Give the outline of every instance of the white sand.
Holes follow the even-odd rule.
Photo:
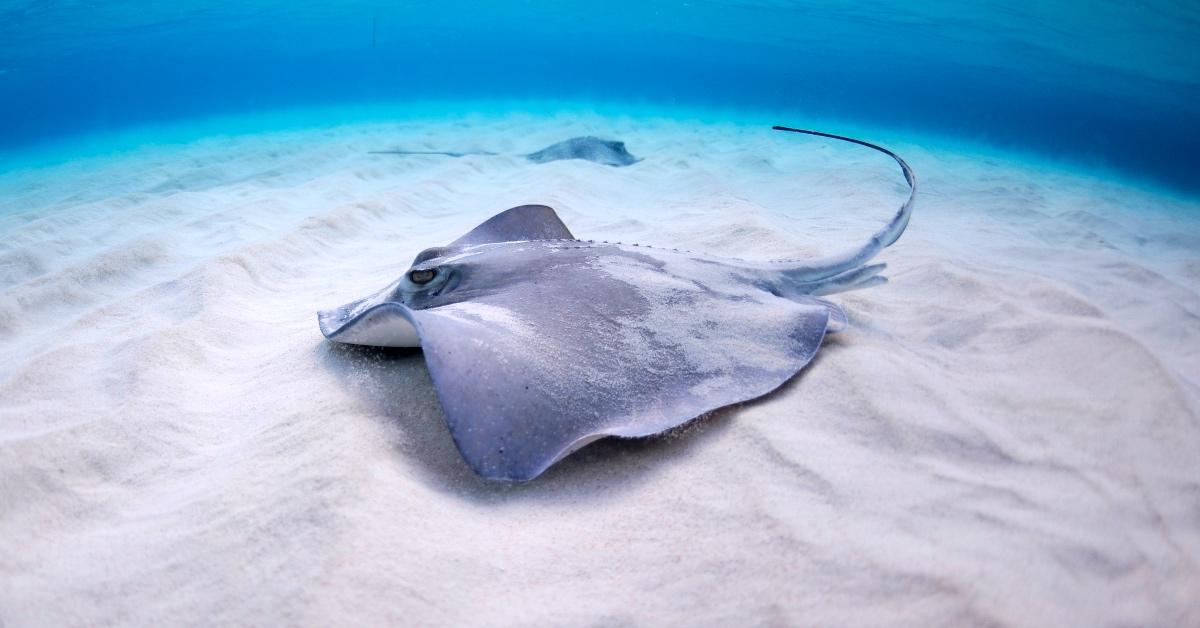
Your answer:
[[[206,139],[0,175],[0,624],[6,626],[224,623],[342,625],[676,624],[913,625],[983,623],[1027,625],[1200,625],[1200,204],[1048,165],[927,145],[920,137],[865,131],[909,158],[923,185],[910,231],[880,258],[890,264],[890,285],[840,297],[853,327],[827,342],[815,363],[778,393],[655,440],[595,443],[525,486],[489,484],[474,477],[454,450],[419,354],[335,350],[318,333],[314,310],[361,296],[393,279],[422,247],[447,242],[498,210],[527,202],[552,204],[580,237],[651,243],[750,258],[800,256],[857,242],[883,224],[903,195],[895,164],[865,149],[742,126],[589,116],[496,117],[355,126]],[[584,132],[618,137],[646,161],[626,170],[573,161],[534,166],[516,157],[399,157],[364,153],[390,147],[527,151]]]

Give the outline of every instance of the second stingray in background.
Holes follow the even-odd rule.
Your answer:
[[[629,166],[642,160],[627,152],[624,142],[604,139],[591,136],[573,138],[556,143],[545,148],[522,156],[535,163],[544,163],[561,160],[579,159],[616,167]],[[423,155],[441,155],[453,157],[461,157],[471,155],[479,155],[492,156],[501,154],[487,151],[473,151],[461,152],[425,150],[397,150],[371,151],[368,154]]]
[[[421,347],[452,436],[463,457],[478,474],[489,479],[529,480],[574,450],[604,436],[639,437],[660,433],[716,409],[763,396],[785,383],[812,360],[826,334],[847,326],[843,308],[821,296],[881,284],[883,264],[868,265],[869,260],[899,237],[908,223],[917,183],[910,167],[890,150],[856,139],[777,126],[780,130],[834,138],[870,147],[896,159],[909,186],[909,196],[892,220],[863,246],[836,255],[810,260],[752,262],[649,247],[576,239],[551,208],[540,205],[519,206],[496,215],[450,244],[421,251],[403,277],[371,296],[319,313],[319,330],[331,341],[365,345]]]

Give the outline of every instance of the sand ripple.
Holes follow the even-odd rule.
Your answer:
[[[1200,622],[1200,205],[1056,167],[891,140],[916,168],[924,187],[909,233],[886,254],[891,284],[841,298],[853,327],[829,341],[813,366],[778,393],[656,439],[593,444],[527,486],[492,486],[473,476],[454,451],[419,353],[330,346],[317,331],[315,311],[373,290],[396,276],[422,247],[449,241],[493,212],[530,201],[555,205],[577,235],[767,259],[827,251],[873,232],[903,195],[891,163],[865,151],[775,135],[760,127],[566,115],[544,118],[518,116],[352,126],[206,140],[0,176],[0,623],[4,626],[208,623],[409,624],[624,623],[870,625],[1194,625]],[[514,157],[410,158],[365,153],[398,145],[520,152],[585,132],[619,137],[647,160],[626,170],[566,161],[534,167]]]

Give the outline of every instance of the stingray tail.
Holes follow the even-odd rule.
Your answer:
[[[802,289],[808,294],[814,296],[822,296],[866,288],[887,283],[887,278],[878,275],[886,268],[886,264],[882,263],[862,266],[852,270],[844,272],[829,278],[808,284],[803,285]]]
[[[864,287],[881,282],[882,278],[875,276],[883,266],[865,266],[868,262],[884,248],[895,242],[904,231],[912,214],[917,187],[916,177],[911,168],[900,156],[888,149],[875,144],[845,136],[781,126],[773,126],[774,130],[806,134],[839,140],[861,145],[888,155],[897,162],[910,189],[907,198],[889,223],[873,235],[863,246],[830,256],[805,261],[801,264],[783,270],[790,278],[802,284],[810,284],[822,294],[826,294]],[[789,262],[780,261],[775,264],[786,264]]]
[[[395,149],[393,150],[388,150],[368,151],[368,154],[416,155],[430,155],[447,156],[456,158],[479,155],[486,156],[496,156],[498,153],[484,151],[470,151],[464,152],[442,151],[424,151]]]

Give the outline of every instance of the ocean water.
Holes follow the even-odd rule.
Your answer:
[[[1103,167],[1191,192],[1200,186],[1200,6],[1188,1],[1118,2],[806,2],[713,0],[624,2],[482,2],[445,1],[312,3],[260,0],[252,2],[99,3],[78,1],[12,1],[0,6],[0,148],[11,152],[48,140],[148,123],[170,122],[223,114],[305,109],[314,106],[436,102],[482,101],[527,110],[548,109],[553,101],[593,104],[615,112],[649,107],[714,107],[734,116],[740,111],[766,111],[793,125],[812,118],[837,119],[977,141]]]
[[[1200,626],[1200,205],[1197,160],[1199,6],[1195,3],[410,2],[260,2],[0,2],[0,627],[185,625]],[[527,483],[489,481],[474,473],[456,447],[440,397],[421,350],[346,346],[323,337],[316,313],[370,294],[404,276],[417,252],[453,241],[497,212],[526,203],[551,205],[576,237],[690,251],[740,264],[813,258],[861,246],[893,217],[910,192],[895,161],[856,144],[769,130],[773,123],[814,128],[885,144],[912,165],[919,183],[912,219],[901,238],[874,258],[888,282],[827,297],[846,313],[846,328],[820,342],[815,359],[772,393],[709,413],[665,435],[592,442]],[[626,281],[647,296],[647,314],[580,326],[578,344],[544,341],[536,321],[603,315],[588,284],[538,292],[538,303],[453,309],[491,334],[486,349],[572,418],[598,412],[592,392],[686,368],[745,398],[758,388],[732,365],[767,357],[752,348],[779,340],[753,304],[781,305],[753,284],[732,311],[679,313],[679,300],[705,282],[675,282],[672,268]],[[524,154],[584,134],[620,140],[640,161],[621,169],[577,159],[532,164]],[[673,337],[678,359],[639,349],[645,338]],[[515,388],[504,375],[453,383]],[[475,154],[378,154],[391,149]]]

